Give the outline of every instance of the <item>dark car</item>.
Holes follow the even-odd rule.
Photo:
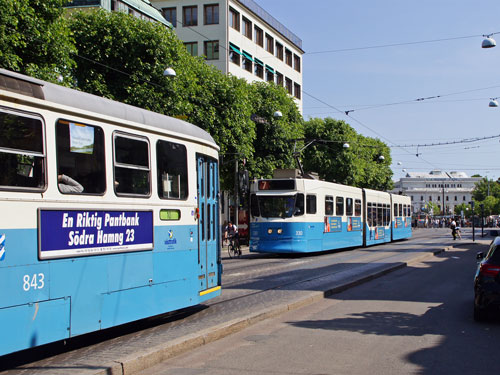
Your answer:
[[[479,261],[474,281],[474,290],[475,294],[474,303],[474,319],[477,321],[481,321],[485,319],[487,313],[495,310],[500,311],[500,237],[496,237],[492,242],[486,255],[482,252],[477,253],[477,258]]]

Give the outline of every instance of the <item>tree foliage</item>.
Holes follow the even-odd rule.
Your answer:
[[[67,0],[0,0],[0,67],[50,81],[56,82],[59,75],[62,75],[67,84],[71,84],[71,69],[75,64],[72,55],[75,50],[71,34],[65,19],[61,16],[63,11],[62,6]]]
[[[317,140],[303,150],[304,167],[310,171],[318,172],[320,177],[326,180],[354,186],[383,190],[392,188],[392,178],[390,151],[387,145],[377,139],[361,136],[349,125],[343,121],[327,118],[325,119],[313,119],[305,123],[305,146],[309,140]],[[380,156],[384,156],[384,160],[379,160]],[[347,142],[349,148],[343,147]]]

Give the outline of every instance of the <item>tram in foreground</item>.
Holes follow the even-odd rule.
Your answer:
[[[329,182],[312,179],[291,177],[293,178],[260,179],[252,183],[250,199],[250,251],[265,253],[299,253],[318,252],[353,247],[368,246],[411,237],[411,202],[409,197],[374,190],[357,188]]]
[[[0,356],[6,354],[195,305],[221,294],[221,256],[220,258],[218,147],[209,134],[190,123],[4,70],[0,70],[0,198],[2,213],[0,220],[0,319],[3,323]]]

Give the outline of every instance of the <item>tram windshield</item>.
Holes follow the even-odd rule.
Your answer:
[[[286,196],[252,196],[252,216],[261,216],[267,218],[289,218],[293,216],[299,216],[304,214],[304,194],[299,193],[294,195]]]

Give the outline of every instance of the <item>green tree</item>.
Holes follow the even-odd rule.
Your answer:
[[[343,121],[328,118],[324,119],[313,119],[305,123],[305,139],[316,141],[303,150],[304,165],[307,170],[318,172],[321,178],[326,180],[354,186],[383,190],[391,189],[393,185],[391,178],[392,174],[390,167],[391,162],[390,151],[387,145],[379,140],[360,135],[349,125]],[[346,142],[350,146],[347,148],[343,147]],[[383,161],[378,158],[384,156]]]
[[[251,85],[253,95],[248,99],[252,108],[252,114],[259,120],[255,120],[256,134],[253,143],[254,154],[248,165],[251,177],[260,177],[267,178],[272,177],[274,169],[296,168],[296,164],[293,156],[294,146],[294,140],[303,137],[303,125],[302,118],[293,99],[287,93],[284,88],[268,83],[259,82]],[[280,111],[283,117],[274,117],[276,111]]]
[[[500,184],[497,182],[486,177],[477,182],[472,194],[475,201],[484,201],[488,196],[492,196],[500,198]]]
[[[66,85],[72,84],[71,70],[75,65],[73,54],[75,50],[70,30],[67,26],[66,19],[62,17],[63,10],[62,6],[67,0],[0,0],[0,67],[50,81],[55,82],[61,74]]]

